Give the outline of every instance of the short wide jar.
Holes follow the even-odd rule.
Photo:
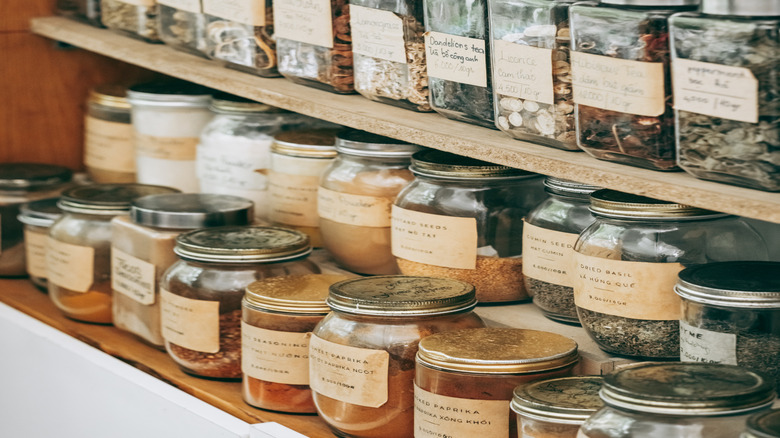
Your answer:
[[[30,281],[37,287],[45,292],[48,288],[46,258],[49,228],[62,216],[62,212],[57,205],[59,198],[50,198],[31,202],[22,206],[18,218],[24,225],[24,235],[26,268]]]
[[[747,422],[747,427],[744,433],[740,435],[740,438],[776,438],[780,437],[780,409],[772,409],[774,410],[767,411],[751,416]]]

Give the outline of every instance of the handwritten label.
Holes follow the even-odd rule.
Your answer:
[[[487,87],[487,67],[486,46],[484,40],[458,36],[437,32],[425,32],[425,39],[427,70],[430,77],[481,87]]]
[[[75,292],[87,293],[94,280],[94,248],[90,247],[71,244],[59,241],[48,237],[46,253],[48,280],[56,285]]]
[[[524,99],[529,99],[541,103],[554,104],[552,60],[552,50],[524,45],[502,40],[497,40],[493,42],[495,51],[493,55],[494,63],[493,83],[494,89],[498,94]]]
[[[575,254],[573,248],[579,234],[556,231],[543,228],[524,222],[522,247],[523,251],[523,274],[527,277],[566,287],[574,287],[572,262]]]
[[[391,222],[390,218],[391,214],[392,199],[387,198],[359,195],[338,192],[320,187],[318,193],[318,214],[321,218],[344,224],[369,227],[391,227]]]
[[[414,385],[415,410],[414,415],[414,438],[469,437],[503,437],[508,435],[508,429],[510,413],[510,402],[506,400],[483,400],[459,398],[435,394],[424,390]]]
[[[228,20],[254,26],[266,26],[266,0],[203,0],[203,11],[207,14]]]
[[[47,271],[46,258],[48,237],[45,232],[36,232],[25,229],[24,234],[26,263],[27,271],[30,276],[42,278],[47,278]]]
[[[203,11],[200,0],[157,0],[158,4],[169,6],[179,10],[186,11],[194,13],[202,13]],[[237,0],[219,0],[222,2],[231,3]],[[204,4],[209,1],[210,0],[204,0]]]
[[[571,56],[574,101],[579,104],[624,113],[646,116],[659,116],[665,112],[665,97],[664,68],[662,63],[634,61],[572,51]]]
[[[736,334],[721,333],[692,326],[682,319],[680,322],[680,338],[681,342],[680,359],[685,362],[696,362],[719,363],[737,365],[736,345],[737,339]]]
[[[319,176],[295,175],[269,171],[268,189],[269,201],[269,218],[272,222],[296,226],[319,227],[319,217],[317,211],[317,195],[319,184]]]
[[[378,9],[350,5],[350,19],[353,53],[398,63],[407,63],[404,39],[404,28],[402,19],[392,12]]]
[[[155,301],[155,266],[152,264],[112,247],[111,252],[111,275],[112,289],[117,292],[121,293],[141,304],[146,305],[152,305]]]
[[[87,116],[85,120],[85,164],[90,167],[112,171],[132,173],[136,170],[134,136],[132,125],[127,123],[110,122]]]
[[[476,269],[476,264],[478,236],[476,218],[452,217],[426,213],[403,209],[394,205],[392,209],[392,227],[391,232],[392,254],[397,257],[416,262],[436,266],[463,269]]]
[[[197,148],[197,174],[204,191],[214,186],[224,187],[247,190],[267,190],[267,183],[266,169],[270,167],[270,147],[273,139],[269,136],[266,142],[256,142],[246,143],[242,142],[205,145],[201,144]]]
[[[284,332],[264,329],[253,326],[242,321],[242,371],[249,376],[263,381],[295,385],[309,385],[309,340],[312,333],[304,333]]]
[[[162,335],[165,340],[179,346],[192,350],[208,353],[219,353],[219,302],[190,299],[172,293],[166,290],[160,289]]]
[[[194,161],[196,157],[197,144],[200,140],[196,137],[162,137],[136,133],[135,137],[136,141],[136,154],[139,156],[160,159],[184,161]]]
[[[273,7],[275,37],[329,48],[333,48],[333,19],[331,9],[331,0],[274,0]]]

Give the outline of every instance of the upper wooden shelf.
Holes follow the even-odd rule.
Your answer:
[[[325,120],[430,147],[530,171],[632,193],[773,222],[780,223],[780,193],[770,193],[699,180],[681,172],[668,173],[648,170],[597,160],[581,152],[568,152],[512,139],[500,132],[449,120],[435,114],[422,114],[374,102],[357,95],[342,96],[294,84],[282,78],[268,79],[225,68],[222,64],[177,51],[163,45],[149,44],[61,17],[44,17],[31,20],[31,28],[34,33],[128,63],[286,109]]]

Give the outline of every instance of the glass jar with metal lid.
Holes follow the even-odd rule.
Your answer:
[[[46,254],[47,250],[48,232],[52,224],[62,216],[62,212],[57,205],[59,198],[49,198],[22,205],[18,217],[19,221],[24,224],[24,234],[26,269],[30,280],[37,287],[45,292],[48,288],[47,279]]]
[[[184,194],[179,193],[147,196],[133,201],[128,216],[119,216],[112,219],[111,276],[114,295],[112,309],[114,326],[137,336],[144,341],[159,348],[164,347],[160,316],[160,280],[165,271],[178,260],[173,250],[176,236],[186,231],[219,226],[252,224],[253,218],[253,203],[248,199],[232,196],[208,194]]]
[[[0,277],[17,277],[26,275],[23,225],[18,218],[21,205],[27,202],[59,196],[61,192],[71,180],[72,172],[65,167],[47,164],[29,163],[0,163]]]
[[[318,414],[339,436],[383,438],[413,437],[415,357],[419,341],[429,335],[450,330],[484,327],[484,322],[472,311],[476,303],[473,286],[456,280],[425,277],[378,276],[346,280],[332,285],[327,302],[332,311],[315,329],[310,342],[311,386]]]
[[[759,373],[735,366],[719,364],[689,363],[642,363],[624,367],[605,376],[600,394],[605,406],[590,417],[581,428],[578,437],[583,438],[649,438],[672,437],[707,438],[735,438],[744,430],[745,422],[750,415],[770,408],[776,396],[773,382]]]
[[[539,379],[568,376],[579,359],[576,342],[563,336],[543,331],[501,328],[482,328],[476,329],[449,331],[428,336],[420,342],[416,360],[415,385],[415,438],[430,438],[443,436],[517,438],[516,421],[511,416],[510,403],[513,397],[513,391],[518,385]],[[442,413],[448,414],[442,419]]]
[[[87,173],[91,180],[97,183],[134,183],[136,178],[136,161],[133,128],[131,124],[130,104],[126,97],[127,89],[123,86],[119,85],[106,84],[97,87],[91,91],[87,103],[87,113],[85,119],[84,148],[84,162]]]
[[[330,285],[349,278],[343,275],[323,274],[308,274],[273,277],[257,281],[248,285],[242,304],[242,393],[244,401],[253,406],[270,410],[294,413],[316,413],[309,381],[309,340],[315,327],[330,311],[326,303]]]
[[[324,247],[332,254],[337,263],[350,271],[362,274],[379,275],[398,274],[398,266],[392,254],[390,239],[391,234],[390,211],[398,193],[414,179],[409,167],[412,154],[419,151],[420,147],[401,141],[357,130],[347,130],[339,133],[336,140],[337,157],[323,173],[318,193],[318,206],[319,224]]]
[[[740,438],[780,438],[780,408],[756,414],[750,417],[747,422],[747,428],[740,436]]]
[[[574,245],[580,233],[595,220],[589,210],[591,193],[600,189],[599,187],[547,176],[544,183],[546,192],[551,195],[525,217],[523,229],[523,271],[526,290],[533,298],[533,302],[549,319],[572,324],[579,324],[574,302],[573,281],[573,269]]]
[[[100,0],[57,0],[56,9],[58,14],[85,21],[93,26],[102,27],[100,12]]]
[[[158,5],[156,0],[101,0],[101,21],[110,30],[148,42],[157,43],[161,42],[158,32]]]
[[[410,168],[416,179],[401,192],[392,208],[392,251],[403,274],[432,276],[458,279],[474,284],[479,302],[505,302],[529,299],[523,283],[522,258],[523,217],[545,198],[541,175],[435,150],[427,150],[414,154]]]
[[[206,41],[206,18],[204,14],[201,0],[156,0],[159,10],[157,31],[162,42],[176,49],[192,54],[205,57]]]
[[[190,231],[177,237],[174,251],[180,259],[165,272],[160,284],[162,332],[167,352],[183,371],[196,376],[236,380],[241,378],[241,303],[246,287],[254,281],[272,277],[320,273],[319,268],[306,258],[312,252],[308,236],[298,231],[275,227],[227,226]]]
[[[673,292],[678,274],[684,267],[717,261],[767,260],[766,245],[757,232],[740,218],[685,205],[607,190],[601,190],[591,194],[591,210],[597,220],[584,230],[575,244],[574,293],[578,316],[583,327],[603,350],[618,355],[648,358],[679,358],[679,321],[681,314],[680,298]]]
[[[135,184],[97,184],[68,189],[63,194],[58,204],[64,215],[50,227],[47,251],[48,293],[56,307],[66,316],[80,321],[107,324],[112,323],[111,253],[111,218],[129,213],[131,201],[146,195],[176,193],[174,188]]]

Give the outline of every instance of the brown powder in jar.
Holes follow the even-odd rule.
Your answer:
[[[57,307],[68,317],[79,321],[102,324],[111,324],[113,319],[112,316],[112,290],[110,280],[92,284],[87,292],[77,292],[57,285],[49,282],[49,295]]]
[[[519,417],[517,422],[521,437],[546,438],[577,438],[580,425],[574,424],[558,424],[525,418]]]
[[[206,353],[188,349],[166,341],[166,348],[184,371],[200,377],[208,377],[222,379],[241,379],[241,331],[240,326],[241,308],[219,315],[219,351],[215,353]]]
[[[242,383],[242,392],[252,400],[252,405],[256,405],[265,409],[276,410],[283,412],[306,413],[316,413],[316,409],[312,397],[312,391],[308,385],[294,385],[271,382],[253,378],[254,377],[245,376]]]

